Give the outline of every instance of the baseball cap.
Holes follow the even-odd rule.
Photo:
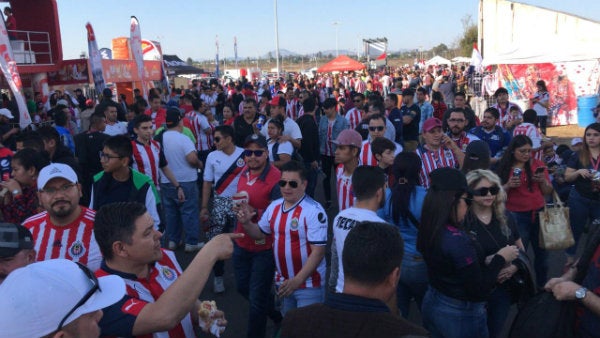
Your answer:
[[[466,179],[464,174],[460,171],[456,169],[448,167],[442,167],[444,168],[439,168],[432,171],[429,176],[431,181],[430,187],[435,191],[467,191],[468,187]]]
[[[0,223],[0,258],[5,258],[12,257],[24,249],[32,249],[34,244],[33,238],[31,232],[26,228],[21,225],[10,223]]]
[[[10,119],[13,119],[14,117],[9,109],[3,108],[1,108],[0,111],[0,115],[4,116]]]
[[[56,331],[64,317],[63,327],[81,316],[109,306],[120,300],[125,295],[125,284],[121,277],[114,275],[100,277],[96,279],[91,271],[84,266],[66,259],[53,259],[31,264],[15,270],[8,275],[0,289],[0,326],[2,330],[2,336],[15,338],[41,337]],[[99,288],[81,306],[77,306],[97,284]],[[73,309],[71,314],[66,316]]]
[[[442,127],[442,121],[437,118],[433,118],[433,117],[428,119],[423,123],[423,127],[422,128],[423,132],[428,132],[433,129],[437,127]]]
[[[68,106],[68,101],[64,99],[61,99],[57,101],[57,105],[61,105]]]
[[[468,144],[465,152],[465,156],[473,160],[478,160],[488,158],[490,158],[490,150],[488,145],[485,141],[479,140],[475,140]]]
[[[336,140],[332,141],[333,144],[347,146],[345,145],[354,146],[360,148],[362,145],[362,138],[360,134],[356,131],[352,129],[346,129],[341,132],[340,133],[336,139]]]
[[[277,95],[272,98],[272,100],[268,103],[272,106],[285,106],[285,101],[281,96]]]
[[[583,143],[583,142],[582,138],[578,137],[572,139],[571,144],[573,146],[578,144]]]
[[[267,141],[265,137],[261,135],[256,134],[252,134],[252,135],[247,136],[244,143],[244,147],[248,146],[249,144],[254,143],[261,147],[262,148],[268,148]]]
[[[93,106],[93,102],[92,99],[87,99],[85,102],[85,103],[87,107],[91,107]]]
[[[173,127],[177,125],[181,119],[181,113],[179,109],[174,107],[172,107],[167,110],[165,122],[167,127]]]
[[[37,185],[38,189],[43,189],[47,183],[51,180],[55,178],[62,178],[67,180],[73,183],[77,183],[77,175],[71,167],[65,164],[59,163],[52,163],[44,167],[40,172],[37,181]]]

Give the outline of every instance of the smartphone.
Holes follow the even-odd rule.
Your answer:
[[[539,167],[535,170],[535,174],[539,174],[543,173],[546,168],[547,167]]]

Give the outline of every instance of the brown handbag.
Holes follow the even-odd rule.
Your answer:
[[[539,244],[541,248],[548,250],[560,250],[568,248],[574,245],[575,243],[570,225],[569,214],[569,208],[564,206],[557,193],[554,190],[553,195],[553,203],[549,208],[546,204],[543,210],[539,212],[539,221],[540,225],[539,238]]]

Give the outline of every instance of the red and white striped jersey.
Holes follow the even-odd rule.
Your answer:
[[[211,150],[212,148],[212,137],[213,127],[205,116],[199,112],[195,111],[191,111],[185,115],[190,122],[191,128],[190,128],[196,139],[196,148],[198,151]],[[207,128],[210,130],[208,134],[206,132]]]
[[[354,197],[352,187],[352,176],[346,176],[344,173],[344,168],[343,164],[339,164],[336,169],[336,184],[338,200],[339,211],[346,209],[354,205]]]
[[[366,91],[366,83],[360,78],[355,81],[355,91],[362,94],[363,93]]]
[[[362,120],[363,112],[364,111],[359,110],[355,107],[351,109],[346,113],[345,118],[349,121],[350,129],[356,129],[356,128]]]
[[[415,151],[420,157],[422,162],[422,169],[419,175],[419,184],[428,189],[430,185],[429,175],[433,170],[444,167],[458,168],[458,163],[452,151],[444,147],[440,147],[437,151],[431,151],[420,145]]]
[[[156,187],[159,188],[159,168],[165,167],[167,163],[161,148],[160,143],[154,140],[150,140],[149,144],[145,145],[136,140],[132,140],[133,156],[132,167],[136,170],[146,175],[152,179]]]
[[[451,138],[458,146],[462,151],[462,152],[466,152],[467,145],[476,140],[480,140],[478,137],[472,134],[464,132],[462,132],[459,138],[453,138],[451,134],[448,134]]]
[[[524,135],[530,138],[532,142],[532,149],[538,149],[537,151],[533,151],[532,157],[542,161],[543,153],[541,149],[542,141],[542,136],[534,124],[530,123],[523,122],[515,127],[513,132],[513,136],[520,135]]]
[[[267,207],[258,224],[263,233],[273,235],[273,249],[276,268],[275,282],[279,285],[286,280],[291,279],[297,275],[306,263],[312,251],[310,245],[325,246],[327,241],[327,214],[321,205],[310,197],[306,195],[288,210],[284,210],[284,202],[283,197],[274,201]],[[324,286],[325,270],[325,260],[322,260],[317,267],[299,288],[316,288]]]
[[[378,162],[373,153],[372,152],[372,148],[369,140],[365,140],[362,144],[359,159],[359,165],[377,166]],[[400,144],[394,142],[396,148],[394,154],[397,155],[402,152],[403,148]]]
[[[297,103],[299,102],[295,99],[291,99],[293,100],[286,100],[286,116],[292,119],[292,120],[296,120],[298,116],[298,109]]]
[[[334,153],[332,145],[333,137],[332,133],[333,131],[333,126],[335,122],[335,120],[331,121],[328,121],[328,125],[327,129],[326,140],[324,146],[324,155],[329,156],[334,156]]]
[[[109,275],[118,275],[125,281],[126,287],[126,295],[123,299],[107,308],[103,309],[105,321],[103,322],[102,331],[107,333],[107,336],[116,336],[116,333],[132,332],[135,319],[146,305],[150,303],[155,303],[158,299],[177,279],[182,274],[182,270],[173,252],[167,250],[163,250],[162,258],[151,266],[148,278],[138,278],[134,275],[113,270],[102,264],[102,268],[96,271],[96,276],[101,277]],[[195,337],[194,328],[192,322],[190,313],[187,313],[181,322],[169,331],[155,332],[153,334],[145,335],[142,337],[164,338],[187,337]]]
[[[57,226],[51,223],[50,217],[46,211],[37,214],[25,220],[23,225],[31,231],[35,245],[34,247],[37,253],[36,260],[41,261],[60,258],[67,259],[75,262],[79,262],[87,266],[93,271],[99,268],[102,258],[100,250],[93,233],[93,229],[95,216],[95,211],[86,207],[80,206],[81,210],[80,216],[70,224],[63,226]]]

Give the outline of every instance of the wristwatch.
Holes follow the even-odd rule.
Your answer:
[[[575,291],[575,295],[576,299],[581,301],[582,300],[584,299],[588,291],[588,289],[584,287],[582,287]]]

